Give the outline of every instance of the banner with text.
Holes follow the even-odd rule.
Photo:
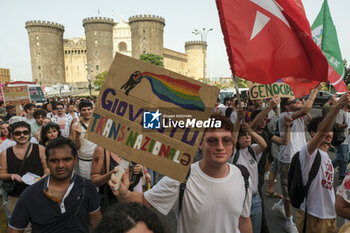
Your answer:
[[[281,97],[281,98],[286,97],[284,98],[294,97],[294,95],[289,85],[281,82],[275,82],[277,83],[269,84],[264,84],[252,83],[249,87],[249,95],[251,100],[262,99],[267,99],[277,95]]]
[[[5,105],[7,106],[10,105],[20,105],[24,106],[26,103],[30,103],[31,102],[28,89],[28,86],[10,86],[12,87],[6,86],[2,86],[2,93]]]
[[[87,132],[88,139],[130,161],[139,163],[160,173],[182,182],[186,176],[200,142],[205,127],[214,126],[217,122],[209,118],[218,95],[219,89],[151,64],[117,53],[109,71],[96,103],[95,110]]]

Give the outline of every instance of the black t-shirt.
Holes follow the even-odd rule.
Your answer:
[[[30,221],[32,225],[32,233],[89,233],[89,213],[92,213],[100,209],[98,194],[95,185],[89,180],[75,174],[72,179],[71,186],[67,189],[66,198],[63,198],[61,205],[60,205],[47,197],[44,192],[47,187],[48,176],[27,188],[22,194],[16,205],[10,220],[9,226],[15,229],[24,229]]]

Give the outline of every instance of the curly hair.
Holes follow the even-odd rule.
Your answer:
[[[47,132],[51,129],[56,129],[58,133],[58,137],[62,136],[61,135],[61,133],[59,125],[55,123],[49,122],[51,123],[48,123],[42,128],[40,137],[41,139],[41,144],[44,145],[45,145],[48,140],[47,135],[46,137]]]
[[[132,203],[119,203],[114,205],[110,207],[104,215],[102,220],[98,226],[94,229],[93,233],[106,233],[104,232],[113,233],[124,233],[135,227],[139,223],[145,223],[147,226],[147,228],[155,233],[165,233],[164,227],[158,217],[153,211],[142,205],[138,203],[134,202]]]

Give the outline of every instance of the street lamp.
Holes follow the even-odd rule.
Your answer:
[[[89,94],[90,98],[92,96],[91,91],[92,88],[91,83],[90,72],[93,72],[92,67],[93,69],[93,65],[91,64],[85,64],[87,72],[87,78],[88,82]]]
[[[207,34],[211,31],[213,31],[213,28],[211,28],[207,30],[206,28],[202,28],[202,30],[194,29],[194,31],[192,33],[196,35],[200,35],[201,37],[201,41],[206,41],[207,37]]]
[[[204,28],[201,29],[203,30],[194,29],[194,31],[192,33],[196,35],[200,35],[201,37],[201,41],[202,41],[206,42],[207,36],[207,34],[211,31],[213,31],[213,28],[208,29]],[[206,79],[205,64],[205,60],[206,56],[203,55],[203,82],[206,83]]]

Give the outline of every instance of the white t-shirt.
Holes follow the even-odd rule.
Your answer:
[[[282,162],[283,163],[291,163],[292,158],[296,152],[300,151],[302,147],[306,144],[305,133],[305,128],[304,121],[302,118],[298,118],[293,121],[293,122],[292,126],[290,130],[290,143],[287,145],[281,145],[280,147],[280,151],[278,155],[278,161]],[[279,124],[279,130],[281,137],[284,137],[284,116],[288,114],[293,114],[291,113],[284,112],[280,115]]]
[[[233,113],[230,114],[230,119],[233,124],[235,124],[235,123],[237,119],[237,113],[235,110],[231,112]]]
[[[97,146],[96,144],[84,138],[86,133],[86,129],[78,122],[76,122],[72,125],[77,125],[80,127],[81,127],[82,132],[80,136],[81,144],[81,146],[79,150],[78,151],[78,157],[82,159],[89,160],[91,160],[96,146]],[[87,126],[88,128],[88,124],[84,124]]]
[[[252,183],[251,188],[252,186],[252,193],[253,193],[257,192],[258,186],[258,164],[261,158],[262,154],[262,152],[258,154],[254,151],[256,151],[256,146],[258,146],[258,144],[252,144],[250,147],[252,148],[255,153],[255,154],[257,161],[255,161],[255,160],[249,152],[248,149],[248,147],[239,150],[239,157],[236,163],[244,166],[248,169],[251,179]]]
[[[178,222],[177,233],[201,233],[205,232],[216,233],[224,233],[241,232],[238,230],[239,216],[250,217],[251,199],[252,194],[249,186],[246,196],[244,180],[240,170],[234,165],[230,165],[230,172],[225,178],[212,178],[205,174],[199,167],[199,162],[191,164],[191,171],[190,176],[187,182],[183,198],[183,203],[181,213],[179,213],[178,204],[179,190],[180,182],[167,177],[162,178],[153,188],[144,194],[145,198],[152,206],[165,215],[173,208],[178,218]]]
[[[35,119],[33,118],[30,119],[25,116],[21,118],[23,119],[22,120],[27,123],[30,124],[34,123],[35,121]]]
[[[69,136],[70,130],[70,125],[73,119],[68,116],[65,114],[64,116],[60,117],[57,115],[52,118],[51,117],[51,121],[59,125],[61,133],[61,137],[62,136],[66,138],[70,137]]]
[[[332,219],[336,218],[335,207],[335,196],[333,184],[334,178],[334,169],[331,161],[328,154],[320,149],[321,162],[319,170],[316,176],[312,182],[309,189],[308,196],[307,205],[308,213],[313,216],[322,219]],[[306,185],[310,170],[316,156],[318,149],[314,151],[311,155],[308,152],[306,143],[301,150],[299,156],[301,167],[303,182],[304,185]],[[305,199],[301,206],[301,210],[305,211]]]
[[[228,107],[223,104],[220,104],[218,107],[218,111],[223,115],[225,116],[225,112]]]

